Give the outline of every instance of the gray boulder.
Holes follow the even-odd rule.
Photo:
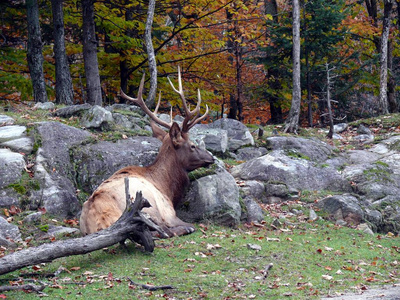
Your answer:
[[[44,206],[49,213],[63,217],[71,217],[76,215],[80,209],[80,205],[76,195],[75,178],[75,174],[74,167],[71,160],[69,150],[75,145],[77,145],[91,136],[88,132],[56,122],[43,122],[36,124],[35,130],[35,137],[39,140],[35,141],[41,145],[37,153],[35,168],[35,179],[39,182],[41,189],[38,191],[32,191],[31,200],[31,209],[35,209],[39,206]]]
[[[314,190],[351,191],[351,187],[348,181],[344,179],[338,171],[331,167],[320,167],[314,165],[314,163],[306,159],[297,158],[290,156],[286,156],[282,150],[277,150],[258,158],[251,160],[233,168],[231,173],[236,179],[248,181],[249,180],[254,180],[271,184],[277,184],[286,186],[286,190],[290,193],[294,191],[309,190]],[[266,190],[267,196],[273,196]]]
[[[45,102],[43,103],[39,102],[35,104],[33,108],[36,109],[46,110],[50,110],[55,108],[55,104],[52,102]]]
[[[357,133],[360,134],[371,135],[371,130],[367,127],[362,124],[360,124],[357,130]]]
[[[0,143],[25,137],[26,130],[26,126],[10,125],[10,126],[6,126],[0,127]]]
[[[92,108],[93,107],[89,104],[81,104],[79,105],[75,105],[69,106],[62,108],[56,110],[53,114],[55,116],[66,118],[69,118],[73,116],[80,116],[86,111]]]
[[[244,124],[239,121],[233,119],[223,118],[224,119],[219,119],[207,125],[211,128],[226,130],[228,135],[228,151],[234,151],[244,146],[254,145],[254,141],[253,137],[248,129]]]
[[[400,194],[400,175],[399,164],[397,160],[399,158],[397,154],[395,155],[386,157],[371,163],[362,163],[346,166],[342,173],[344,178],[353,183],[354,191],[364,196],[364,198],[372,203],[389,195],[395,196]]]
[[[255,199],[256,198],[251,197],[247,197],[243,200],[246,210],[246,221],[250,223],[253,222],[260,222],[264,220],[264,213],[262,209]]]
[[[93,106],[89,110],[84,113],[81,119],[81,125],[86,128],[101,128],[102,126],[106,126],[113,121],[112,113],[109,111],[97,105]]]
[[[239,201],[239,190],[233,177],[225,170],[221,168],[218,168],[215,175],[211,175],[200,178],[196,180],[192,183],[188,192],[185,197],[183,205],[177,212],[177,215],[187,222],[195,222],[205,220],[210,220],[218,224],[230,226],[236,225],[240,222],[241,212],[241,207]]]
[[[190,131],[190,136],[191,140],[198,142],[202,141],[205,145],[206,149],[214,153],[218,154],[222,154],[226,152],[228,148],[228,134],[227,130],[210,128],[208,125],[202,124],[196,124]]]
[[[359,203],[359,200],[355,197],[351,195],[347,194],[337,195],[325,198],[317,202],[317,207],[329,213],[332,218],[336,221],[341,220],[345,221],[348,225],[358,225],[364,222],[364,212],[362,208]]]
[[[15,139],[0,143],[0,146],[9,148],[14,151],[23,153],[28,154],[32,153],[33,149],[33,139],[29,137],[24,137],[16,139]]]
[[[335,124],[334,127],[334,133],[340,133],[344,131],[348,128],[348,124],[346,123],[338,123],[340,124]]]
[[[19,229],[18,226],[8,223],[7,220],[0,216],[0,237],[4,239],[12,242],[15,241],[20,241],[21,239],[21,234]],[[0,241],[1,243],[1,238]]]
[[[269,150],[284,150],[287,155],[293,156],[307,159],[318,162],[322,162],[328,159],[333,153],[334,148],[328,144],[319,140],[315,139],[310,139],[295,137],[291,137],[276,136],[267,138],[267,142]]]
[[[0,189],[0,208],[8,208],[12,206],[12,205],[16,206],[20,206],[20,204],[19,195],[15,192],[13,188],[2,188],[4,189]]]
[[[101,141],[97,143],[84,145],[75,147],[71,150],[71,156],[76,174],[77,185],[87,193],[91,193],[96,189],[98,185],[109,177],[118,170],[124,167],[132,165],[146,166],[152,163],[156,157],[161,143],[158,139],[151,137],[139,137],[122,140],[115,142]]]
[[[23,155],[13,152],[8,149],[0,149],[0,188],[5,188],[11,184],[16,183],[20,180],[24,171],[26,164]]]
[[[0,115],[0,126],[11,125],[12,125],[16,122],[15,121],[13,118],[6,115]]]
[[[247,147],[237,150],[236,155],[236,160],[243,161],[247,161],[265,155],[268,151],[266,148],[262,147]]]

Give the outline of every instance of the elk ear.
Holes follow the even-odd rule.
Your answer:
[[[167,134],[167,132],[166,132],[159,127],[155,122],[151,121],[150,124],[153,133],[153,137],[155,137],[161,141],[163,141],[164,138]]]
[[[182,136],[180,127],[179,126],[176,122],[174,122],[171,127],[169,133],[171,140],[174,146],[174,147],[178,147],[182,144],[184,140]]]

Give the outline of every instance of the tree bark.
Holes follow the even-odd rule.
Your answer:
[[[156,225],[142,215],[140,211],[143,207],[148,207],[149,203],[143,198],[141,193],[137,192],[135,202],[131,202],[129,194],[127,192],[127,207],[125,211],[118,221],[108,228],[99,232],[88,235],[84,237],[66,240],[63,240],[18,251],[0,258],[0,275],[8,273],[22,268],[28,266],[52,261],[58,258],[67,256],[84,254],[110,246],[120,242],[121,244],[127,239],[131,239],[143,245],[147,251],[152,252],[154,249],[154,243],[150,232],[149,227],[157,231],[163,236],[166,234]],[[126,179],[125,184],[126,191],[130,190]]]
[[[83,53],[85,74],[86,78],[87,100],[88,103],[94,105],[102,105],[102,99],[100,79],[98,63],[97,52],[97,44],[95,32],[94,15],[94,5],[93,0],[82,0],[82,11],[83,23],[82,27],[83,33]]]
[[[299,119],[301,99],[300,66],[300,11],[299,0],[293,0],[293,83],[292,100],[291,107],[288,118],[286,120],[285,125],[284,132],[291,132],[297,134]]]
[[[283,117],[281,105],[279,100],[280,100],[276,93],[272,93],[267,96],[267,100],[270,104],[271,124],[279,124],[283,122]],[[275,91],[281,91],[281,84],[279,80],[280,72],[278,68],[270,67],[267,71],[267,75],[268,83],[271,89]],[[265,15],[271,15],[274,23],[278,23],[278,8],[276,0],[268,0],[264,2],[265,10]],[[268,37],[268,29],[267,31],[267,39]]]
[[[394,113],[398,112],[398,107],[396,99],[396,82],[393,73],[393,43],[389,41],[388,46],[388,61],[387,65],[389,73],[388,74],[388,85],[387,89],[388,89],[387,95],[388,99],[389,111],[390,113]]]
[[[390,27],[391,17],[391,12],[393,5],[393,0],[384,0],[384,13],[383,22],[381,43],[380,56],[380,83],[379,106],[381,114],[386,114],[389,112],[388,107],[387,91],[388,81],[388,44]]]
[[[55,61],[56,83],[56,103],[59,103],[69,105],[73,104],[73,92],[72,81],[70,73],[68,61],[66,53],[65,44],[64,23],[63,4],[63,0],[51,0],[53,20],[54,47]]]
[[[148,56],[148,60],[150,76],[150,88],[148,96],[146,103],[148,107],[155,107],[155,101],[157,85],[157,72],[156,59],[153,46],[151,33],[152,31],[152,27],[154,15],[155,5],[156,0],[150,0],[149,2],[147,16],[145,31],[145,40],[146,48]]]
[[[331,78],[330,71],[328,63],[326,65],[327,86],[327,91],[326,95],[328,112],[329,126],[329,131],[327,135],[328,138],[332,139],[333,137],[334,129],[333,116],[331,106]]]
[[[35,102],[47,102],[48,100],[43,70],[43,64],[44,60],[42,52],[42,41],[39,20],[39,11],[38,4],[37,0],[26,0],[28,31],[27,57],[29,69],[33,87],[33,94]]]

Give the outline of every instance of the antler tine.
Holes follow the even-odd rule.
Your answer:
[[[156,115],[158,113],[159,105],[160,107],[161,97],[161,90],[159,93],[159,97],[156,108],[155,107],[154,114]],[[170,128],[172,126],[173,122],[173,114],[172,107],[171,105],[170,112],[170,122],[168,127],[166,128]]]
[[[143,99],[143,91],[145,78],[145,74],[144,73],[139,86],[138,94],[137,98],[133,98],[126,95],[122,90],[122,88],[120,91],[121,97],[125,98],[125,99],[130,101],[137,105],[156,123],[169,129],[171,128],[172,124],[172,110],[171,113],[171,123],[168,123],[160,119],[156,116],[158,109],[160,105],[161,97],[161,93],[160,93],[158,102],[154,113],[148,108]]]
[[[180,68],[178,65],[178,89],[176,89],[169,77],[167,77],[171,86],[175,92],[179,94],[182,101],[183,108],[185,113],[185,118],[183,122],[182,129],[182,130],[186,132],[196,124],[201,121],[207,116],[208,112],[208,106],[206,106],[206,113],[202,116],[199,118],[200,113],[200,109],[201,99],[200,91],[198,88],[198,101],[196,106],[194,110],[191,111],[188,107],[187,104],[184,94],[182,86],[182,82]]]

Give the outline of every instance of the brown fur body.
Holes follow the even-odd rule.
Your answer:
[[[190,233],[194,231],[193,225],[182,221],[176,216],[175,208],[182,198],[185,188],[189,183],[188,172],[203,166],[207,166],[213,163],[213,157],[208,152],[197,147],[190,141],[186,132],[181,131],[178,125],[174,122],[168,134],[163,131],[158,127],[153,126],[153,133],[163,142],[158,155],[154,163],[147,167],[129,166],[118,171],[100,185],[91,196],[83,205],[80,221],[81,233],[86,234],[93,233],[108,227],[118,220],[125,209],[126,202],[124,178],[129,177],[130,195],[136,195],[136,191],[141,191],[143,195],[149,202],[151,206],[142,210],[170,236]]]

